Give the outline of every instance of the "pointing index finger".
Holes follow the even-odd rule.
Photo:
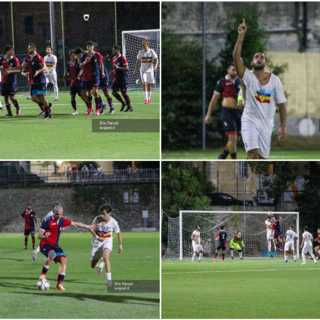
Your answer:
[[[245,24],[245,19],[243,19],[243,24]]]

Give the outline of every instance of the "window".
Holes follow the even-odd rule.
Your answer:
[[[248,177],[248,163],[244,161],[240,161],[242,162],[237,162],[237,174],[238,178],[241,178]]]
[[[27,16],[25,17],[24,18],[25,30],[25,34],[28,35],[33,35],[33,16]]]
[[[125,191],[123,194],[123,203],[129,203],[129,191]]]
[[[139,190],[138,189],[134,189],[133,198],[133,203],[139,203]]]

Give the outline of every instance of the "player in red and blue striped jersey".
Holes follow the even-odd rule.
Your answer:
[[[44,119],[51,119],[51,103],[48,102],[46,98],[46,79],[44,75],[44,71],[46,70],[46,66],[43,59],[36,51],[36,45],[33,43],[29,43],[28,48],[28,52],[29,56],[27,56],[25,60],[21,66],[11,67],[10,66],[9,70],[22,70],[27,69],[29,73],[29,77],[31,84],[31,94],[32,100],[40,106],[45,106],[45,114]]]
[[[24,233],[25,239],[25,248],[23,249],[27,249],[28,239],[30,232],[31,234],[33,246],[33,249],[35,249],[35,235],[34,237],[35,231],[35,223],[37,223],[36,212],[32,210],[32,206],[31,204],[27,204],[27,210],[24,211],[20,216],[20,220],[23,221],[24,221],[25,225]]]
[[[47,273],[53,261],[58,262],[61,264],[58,271],[58,282],[56,288],[59,290],[65,290],[62,284],[65,276],[66,268],[66,261],[67,263],[66,255],[63,250],[59,245],[59,240],[61,229],[67,227],[71,225],[78,227],[84,228],[91,229],[95,227],[94,225],[87,225],[80,223],[73,222],[69,220],[62,217],[63,211],[63,207],[60,205],[56,205],[53,209],[53,216],[48,217],[43,220],[38,236],[38,239],[40,239],[40,249],[41,253],[47,257],[44,264],[41,275],[39,278],[39,280],[45,279]]]
[[[4,48],[5,56],[0,59],[0,66],[2,66],[1,89],[1,95],[4,96],[6,106],[8,113],[5,117],[9,117],[12,116],[10,101],[11,100],[16,109],[16,115],[19,116],[21,110],[17,101],[15,95],[17,88],[17,74],[18,70],[14,71],[7,68],[12,67],[21,66],[17,58],[13,56],[14,50],[12,46],[8,45]]]
[[[109,75],[104,64],[104,60],[102,56],[103,61],[104,71],[104,76],[102,76],[102,71],[100,74],[100,87],[102,90],[104,94],[107,99],[110,109],[109,114],[114,114],[114,108],[112,98],[109,93]],[[100,114],[103,114],[104,109],[106,109],[106,105],[103,105],[103,101],[101,99],[101,105]]]
[[[74,112],[70,115],[74,115],[78,114],[76,104],[76,100],[75,98],[77,94],[78,94],[81,99],[86,103],[85,99],[82,97],[81,84],[81,80],[79,75],[80,71],[80,66],[79,62],[74,53],[74,50],[70,50],[69,53],[70,61],[68,62],[66,71],[64,75],[65,80],[67,76],[71,75],[70,95],[71,95],[71,104],[73,108]]]
[[[113,59],[113,71],[109,72],[115,76],[113,81],[112,88],[113,92],[112,93],[115,98],[123,105],[120,111],[123,111],[125,106],[127,105],[125,112],[132,112],[133,110],[130,100],[129,96],[127,95],[128,85],[128,72],[129,68],[127,60],[124,56],[120,54],[120,46],[114,46],[112,51],[114,56]],[[124,102],[118,92],[119,90],[126,102]]]
[[[276,244],[276,250],[283,250],[282,233],[280,227],[280,222],[282,221],[282,217],[279,217],[279,220],[276,220],[274,216],[271,218],[272,222],[272,226],[274,230],[274,235],[273,235],[275,246]]]
[[[224,230],[224,226],[221,226],[217,238],[214,240],[218,241],[218,246],[215,253],[214,262],[216,262],[217,256],[220,249],[222,250],[222,261],[220,262],[225,262],[225,256],[224,252],[226,248],[227,234],[226,230],[225,232]]]
[[[95,115],[100,115],[101,99],[98,91],[100,83],[100,69],[101,71],[101,76],[105,77],[104,69],[103,58],[100,53],[94,51],[94,46],[92,41],[88,41],[86,44],[87,48],[87,52],[83,53],[80,59],[80,67],[83,71],[82,76],[81,89],[83,95],[88,93],[88,99],[91,103],[92,99],[92,94],[95,98],[96,108]],[[92,112],[93,108],[91,108],[87,113],[88,116],[90,116]]]
[[[313,240],[319,244],[314,248],[315,255],[316,254],[318,254],[318,260],[320,260],[320,228],[318,228],[317,231],[317,238]]]

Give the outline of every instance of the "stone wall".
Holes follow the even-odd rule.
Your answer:
[[[101,203],[97,203],[92,201],[80,201],[75,200],[75,190],[76,186],[59,186],[55,187],[44,186],[40,187],[0,188],[0,232],[23,232],[25,224],[20,221],[19,217],[26,207],[27,203],[31,203],[35,212],[37,213],[38,223],[38,228],[41,224],[41,221],[52,208],[52,203],[56,201],[60,202],[64,208],[64,216],[72,221],[90,224],[94,217],[98,215],[97,207],[105,203],[104,195],[101,193]],[[116,215],[115,217],[118,221],[121,229],[127,229],[143,227],[142,210],[149,210],[148,227],[159,228],[159,214],[160,210],[159,203],[159,184],[155,183],[147,183],[153,191],[147,199],[147,201],[142,201],[144,195],[140,194],[140,203],[133,203],[133,197],[130,192],[129,203],[122,203],[122,189],[127,190],[127,186],[121,186],[120,191],[115,200],[109,199]],[[81,229],[70,227],[65,231],[75,231]],[[139,189],[139,184],[135,184],[135,189]]]

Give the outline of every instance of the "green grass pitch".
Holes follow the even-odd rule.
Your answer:
[[[58,264],[52,264],[47,274],[47,278],[50,282],[50,289],[46,291],[38,290],[37,284],[45,257],[39,252],[36,262],[32,260],[32,251],[29,238],[28,250],[24,250],[24,234],[0,234],[0,310],[1,318],[28,319],[81,318],[104,319],[135,318],[158,319],[160,315],[160,298],[159,293],[107,293],[106,278],[105,274],[99,277],[97,270],[90,267],[91,241],[91,234],[87,232],[81,233],[66,233],[62,232],[59,243],[67,255],[67,266],[64,284],[66,291],[59,291],[55,289],[57,280]],[[114,250],[111,255],[112,280],[158,280],[160,267],[159,258],[159,233],[145,233],[123,232],[123,252],[118,255],[118,238],[114,238]],[[40,242],[36,239],[36,245]]]
[[[73,111],[70,101],[70,96],[68,92],[59,92],[59,102],[53,102],[54,94],[47,95],[48,101],[52,103],[52,119],[45,120],[39,115],[40,109],[38,105],[27,99],[27,94],[17,94],[16,97],[21,108],[21,113],[20,117],[15,117],[15,106],[11,106],[14,117],[4,118],[7,113],[3,97],[0,98],[4,109],[0,111],[0,132],[2,139],[0,155],[0,159],[120,159],[160,159],[160,133],[156,132],[152,133],[109,133],[102,132],[92,133],[92,119],[108,120],[113,119],[159,119],[160,109],[159,105],[160,97],[159,91],[153,90],[152,95],[153,105],[144,105],[144,97],[142,91],[132,91],[128,92],[134,112],[125,113],[119,111],[121,106],[119,102],[113,98],[115,109],[114,115],[109,115],[109,106],[103,115],[97,116],[93,115],[89,117],[85,115],[86,107],[84,103],[80,98],[76,96],[77,107],[79,114],[74,116],[70,115]],[[108,103],[102,92],[99,93],[106,104]]]
[[[319,293],[320,287],[319,272],[320,266],[314,264],[312,260],[307,260],[307,265],[301,265],[302,259],[295,262],[289,254],[289,262],[285,264],[283,259],[276,258],[256,259],[226,259],[226,263],[221,263],[221,257],[214,263],[212,258],[200,263],[196,260],[192,264],[190,260],[179,261],[162,260],[162,318],[191,319],[264,319],[302,319],[319,318]]]

